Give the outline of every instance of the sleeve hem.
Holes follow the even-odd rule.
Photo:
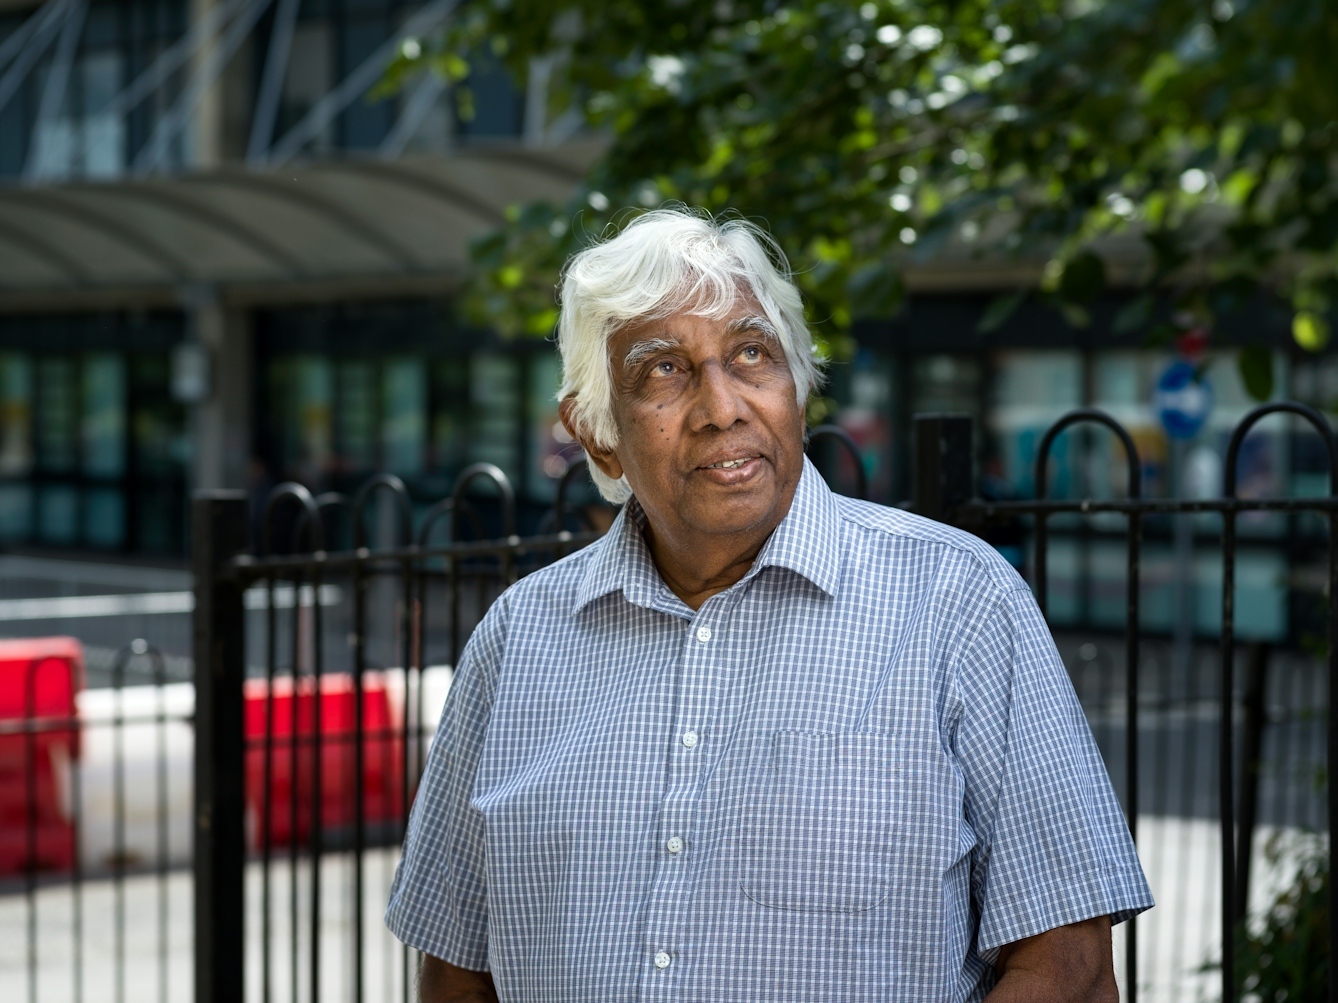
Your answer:
[[[1155,906],[1152,898],[1145,887],[1142,894],[1116,894],[1100,900],[1083,903],[1072,903],[1068,907],[1043,916],[1029,918],[1014,928],[977,942],[976,952],[982,959],[991,962],[1001,947],[1055,929],[1105,915],[1111,918],[1112,928]],[[1112,872],[1111,876],[1117,879],[1126,875],[1141,884],[1145,881],[1141,869]]]
[[[387,915],[385,923],[387,927],[394,936],[408,947],[460,968],[477,972],[490,972],[486,943],[479,948],[472,950],[454,945],[433,943],[424,931],[405,929],[398,916]]]

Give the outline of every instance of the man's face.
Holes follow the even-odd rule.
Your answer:
[[[802,471],[804,415],[783,350],[757,302],[741,296],[730,315],[719,320],[681,312],[667,318],[628,325],[610,340],[619,444],[611,451],[610,474],[625,473],[655,532],[685,541],[703,535],[769,533],[786,514]]]

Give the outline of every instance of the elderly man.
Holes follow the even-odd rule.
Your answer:
[[[601,492],[625,506],[603,540],[515,584],[492,606],[463,653],[418,794],[386,919],[394,934],[423,953],[422,1000],[589,1001],[1114,1001],[1110,927],[1151,906],[1151,897],[1096,747],[1047,629],[1024,581],[980,539],[912,515],[833,495],[804,456],[805,401],[819,379],[798,293],[774,244],[750,224],[661,209],[572,258],[561,293],[562,421],[585,448]]]

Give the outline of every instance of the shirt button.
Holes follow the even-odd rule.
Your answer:
[[[707,626],[703,625],[698,627],[696,633],[696,639],[700,642],[704,643],[709,641],[712,636],[712,630]]]
[[[669,853],[676,854],[682,851],[684,847],[683,840],[677,836],[673,836],[668,839],[666,846]]]
[[[695,731],[689,730],[681,738],[682,743],[686,748],[691,749],[695,747],[698,743],[699,737]]]
[[[670,955],[663,951],[655,953],[654,960],[655,967],[662,970],[668,967],[671,962]]]

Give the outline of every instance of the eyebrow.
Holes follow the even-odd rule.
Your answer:
[[[729,334],[737,334],[752,331],[763,336],[767,340],[779,342],[779,338],[776,329],[768,319],[760,315],[749,315],[730,322],[726,329]]]
[[[661,338],[655,338],[636,343],[630,349],[624,359],[623,364],[625,368],[632,368],[639,365],[652,355],[664,351],[671,351],[681,347],[679,341]]]

